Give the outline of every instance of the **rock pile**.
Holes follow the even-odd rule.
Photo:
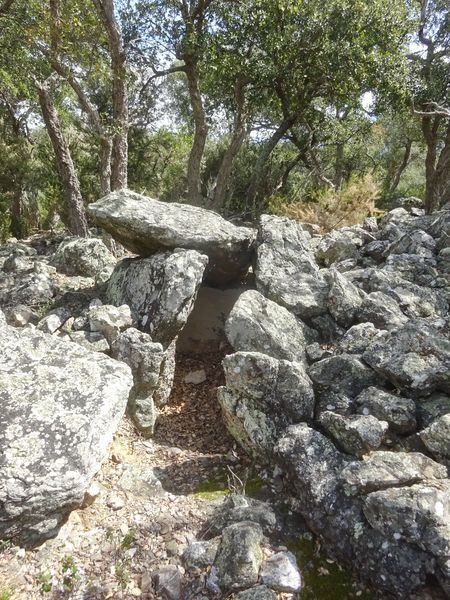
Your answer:
[[[296,508],[337,559],[353,567],[362,579],[397,597],[408,597],[434,575],[444,592],[450,595],[450,482],[447,469],[450,463],[450,351],[448,311],[450,296],[450,206],[428,217],[418,208],[392,210],[380,222],[370,218],[360,227],[346,227],[321,236],[310,225],[296,223],[285,218],[263,216],[259,227],[256,250],[256,290],[243,293],[227,320],[225,331],[236,353],[224,359],[226,386],[218,391],[227,427],[243,447],[258,457],[276,461],[285,474],[285,488]]]

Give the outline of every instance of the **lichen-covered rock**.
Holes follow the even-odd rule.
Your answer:
[[[183,561],[187,568],[188,569],[201,569],[209,567],[213,564],[215,559],[220,542],[220,536],[212,539],[204,541],[198,541],[194,542],[187,547],[183,554]]]
[[[422,441],[430,452],[436,455],[448,458],[450,458],[450,413],[442,416],[436,420],[419,434]]]
[[[243,495],[234,493],[229,495],[219,507],[214,512],[207,523],[207,531],[208,535],[219,535],[223,529],[231,524],[243,521],[250,521],[259,524],[265,533],[269,533],[273,532],[276,526],[276,516],[272,509],[267,503],[259,501]]]
[[[450,341],[435,327],[423,320],[417,320],[409,322],[400,329],[394,330],[381,340],[376,340],[370,344],[362,357],[371,367],[398,387],[416,395],[427,395],[436,390],[450,391]]]
[[[353,568],[360,578],[371,582],[381,593],[386,592],[400,598],[410,598],[413,591],[424,584],[428,575],[435,572],[435,557],[414,546],[392,537],[387,543],[386,536],[370,526],[362,510],[362,498],[348,494],[348,485],[339,475],[354,459],[342,453],[324,435],[304,424],[290,426],[275,448],[275,457],[291,483],[296,499],[295,505],[310,527],[322,540],[325,546],[333,548],[333,554],[340,562]]]
[[[411,254],[426,257],[433,257],[436,250],[436,240],[430,235],[421,229],[417,229],[414,231],[408,232],[399,239],[393,242],[386,251],[391,254]]]
[[[387,330],[400,327],[409,320],[403,313],[395,300],[382,292],[372,292],[365,297],[358,311],[357,315],[360,322],[370,322],[377,328],[383,330]]]
[[[225,324],[225,330],[228,340],[235,351],[247,351],[264,353],[279,359],[303,362],[305,357],[305,325],[285,308],[266,298],[256,290],[250,290],[242,293],[234,306]]]
[[[0,271],[0,304],[4,307],[13,307],[19,305],[35,307],[49,303],[54,297],[56,292],[56,288],[49,274],[39,273],[29,273],[14,275],[8,274]]]
[[[447,478],[447,470],[445,466],[438,463],[418,452],[404,452],[376,451],[367,455],[364,460],[351,463],[343,469],[341,476],[350,487],[363,494],[392,487],[397,487],[415,484],[426,480]]]
[[[410,487],[391,488],[370,493],[364,500],[364,512],[371,525],[389,538],[403,539],[434,555],[440,562],[446,562],[450,556],[450,523],[449,519],[450,499],[450,479],[417,484]]]
[[[120,190],[106,196],[95,203],[89,205],[88,211],[99,225],[112,234],[120,243],[133,252],[142,256],[149,256],[157,252],[182,248],[196,251],[209,257],[206,275],[210,283],[223,284],[243,277],[251,263],[255,236],[253,230],[243,227],[237,227],[214,212],[186,204],[161,202],[135,193],[129,190]]]
[[[158,343],[154,343],[149,335],[133,328],[129,328],[118,336],[112,347],[112,353],[115,358],[128,364],[132,371],[134,383],[128,405],[129,412],[139,430],[148,435],[153,435],[156,419],[156,411],[153,397],[161,376],[161,368],[165,355],[162,345]]]
[[[256,584],[258,580],[259,571],[263,558],[261,546],[263,535],[261,527],[257,523],[244,521],[230,525],[223,530],[221,542],[218,549],[214,565],[217,569],[219,586],[225,592],[250,587]]]
[[[345,394],[352,398],[358,395],[363,389],[376,384],[379,380],[375,373],[356,357],[352,355],[343,354],[324,359],[310,366],[308,373],[314,383],[320,391],[332,391],[338,393]]]
[[[194,250],[178,250],[173,252],[158,253],[148,258],[127,258],[118,263],[109,281],[106,295],[109,303],[117,306],[124,304],[130,306],[132,314],[140,329],[150,334],[155,342],[159,342],[166,348],[183,328],[192,309],[208,259]]]
[[[65,342],[33,329],[21,330],[0,324],[0,394],[1,412],[0,443],[2,450],[0,457],[0,538],[5,539],[13,538],[26,543],[35,543],[55,534],[67,514],[81,502],[92,478],[99,468],[120,419],[124,412],[132,384],[130,368],[101,354],[90,352],[70,342]]]
[[[65,239],[60,245],[52,259],[53,264],[62,271],[70,275],[76,275],[90,277],[95,277],[107,268],[112,271],[117,261],[113,254],[110,252],[101,239],[95,238],[87,238],[71,237]]]
[[[59,308],[52,310],[47,316],[40,320],[37,326],[38,329],[46,333],[52,334],[56,332],[67,320],[70,316],[70,312],[63,307],[59,307]]]
[[[437,392],[425,398],[421,398],[417,406],[418,414],[417,413],[419,424],[421,429],[424,429],[432,424],[438,418],[450,413],[450,396],[442,393]]]
[[[389,425],[384,421],[380,421],[376,418],[372,416],[365,416],[353,415],[345,416],[329,411],[323,411],[320,416],[320,423],[329,436],[347,453],[360,457],[370,451],[378,449],[382,443]]]
[[[277,596],[274,591],[273,591],[264,585],[259,585],[238,593],[234,598],[236,600],[277,600]]]
[[[328,285],[316,262],[309,241],[311,236],[306,233],[300,224],[283,217],[262,215],[257,241],[257,259],[255,272],[257,289],[268,298],[285,307],[301,318],[307,318],[325,313],[327,308]]]
[[[387,335],[387,331],[378,329],[371,323],[361,323],[350,327],[339,341],[338,348],[344,353],[361,355],[372,341],[381,339]]]
[[[327,267],[334,263],[354,257],[357,253],[357,246],[354,237],[348,232],[339,230],[335,230],[330,233],[322,237],[316,250],[316,257],[318,261],[323,262]]]
[[[339,324],[344,327],[349,327],[354,323],[359,310],[363,301],[365,294],[335,269],[330,269],[329,282],[330,280],[330,286],[328,298],[328,306],[330,313]]]
[[[311,383],[302,364],[276,359],[260,353],[250,352],[239,352],[225,357],[223,363],[226,382],[226,387],[219,388],[218,396],[225,422],[230,432],[243,447],[253,454],[268,457],[275,442],[284,428],[289,424],[312,419],[314,407],[314,394]]]
[[[110,346],[107,339],[103,334],[99,332],[81,331],[74,331],[69,334],[71,341],[91,351],[106,353],[109,353],[110,349]]]
[[[365,390],[355,399],[355,403],[358,413],[364,415],[371,415],[379,419],[387,422],[392,430],[402,434],[413,433],[416,429],[417,425],[416,418],[416,405],[413,400],[394,395],[376,387],[370,387]]]
[[[95,305],[90,307],[88,313],[89,324],[91,332],[99,332],[103,334],[111,345],[116,340],[120,332],[132,326],[132,317],[129,305],[124,304],[120,306],[104,305]]]
[[[302,581],[300,572],[298,568],[295,556],[290,552],[278,552],[266,559],[261,568],[260,578],[262,583],[266,585],[270,588],[277,591],[287,593],[298,593],[302,586]]]

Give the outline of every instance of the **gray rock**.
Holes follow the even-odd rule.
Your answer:
[[[266,298],[256,290],[248,290],[241,295],[232,310],[225,324],[225,330],[228,340],[235,351],[242,351],[261,352],[279,359],[303,362],[305,355],[305,325],[285,308]]]
[[[375,451],[366,456],[364,460],[351,463],[342,471],[341,476],[349,486],[364,494],[392,487],[406,486],[433,479],[446,479],[448,469],[419,452],[403,452]]]
[[[220,536],[206,541],[198,541],[194,542],[187,547],[183,554],[183,559],[184,563],[188,569],[203,569],[211,566],[214,562],[220,542]]]
[[[165,353],[161,344],[153,342],[150,335],[130,327],[120,335],[112,346],[112,354],[116,359],[124,362],[130,366],[133,374],[134,385],[129,399],[128,410],[137,428],[147,436],[153,435],[157,416],[157,412],[155,408],[154,396],[160,382],[163,362],[165,358]]]
[[[184,377],[183,381],[190,384],[197,385],[204,383],[207,379],[206,371],[203,369],[198,369],[200,370],[191,371]]]
[[[335,269],[330,269],[330,273],[329,278],[330,282],[330,286],[328,298],[328,308],[330,313],[337,322],[344,327],[350,327],[355,321],[364,298],[365,294]]]
[[[421,428],[425,428],[432,424],[436,419],[447,414],[450,414],[450,396],[440,393],[435,393],[428,397],[420,400],[417,407],[418,409],[418,417]]]
[[[438,559],[445,561],[450,555],[450,480],[430,481],[408,487],[392,488],[371,493],[364,500],[364,513],[370,524],[376,529],[388,537],[396,539],[403,539],[430,553]]]
[[[125,468],[117,483],[118,487],[126,493],[131,493],[142,498],[153,498],[164,493],[161,482],[156,475],[154,470],[151,466],[136,464],[125,465]]]
[[[255,236],[253,230],[233,225],[214,212],[185,204],[161,202],[135,193],[128,190],[121,190],[110,194],[89,206],[88,211],[98,224],[108,231],[129,250],[142,256],[148,256],[158,252],[180,248],[195,250],[209,258],[206,276],[211,283],[224,284],[243,277],[251,263]]]
[[[3,325],[0,330],[0,367],[1,411],[0,444],[3,450],[0,459],[0,537],[17,539],[26,543],[38,542],[55,534],[67,514],[81,502],[92,478],[99,468],[118,423],[124,412],[132,382],[131,372],[127,366],[97,353],[92,353],[74,344],[61,341],[36,330],[19,330]]]
[[[238,593],[234,598],[237,600],[277,600],[277,595],[271,590],[267,587],[263,585],[259,585]]]
[[[370,451],[378,449],[382,443],[389,425],[384,421],[380,421],[376,418],[372,416],[363,416],[355,415],[345,416],[330,411],[326,411],[320,414],[320,423],[327,433],[345,452],[360,457]]]
[[[45,317],[38,322],[37,329],[46,333],[53,334],[61,327],[70,316],[70,312],[66,309],[63,306],[52,311]]]
[[[175,338],[165,351],[161,367],[158,384],[153,395],[153,399],[156,406],[159,407],[163,406],[168,403],[171,393],[174,380],[176,361],[176,354],[177,338]]]
[[[352,258],[357,254],[357,246],[354,237],[347,232],[339,230],[335,230],[330,233],[322,237],[316,250],[316,257],[319,262],[323,262],[327,267],[336,262]]]
[[[310,236],[295,222],[283,217],[262,215],[258,236],[257,260],[255,273],[257,289],[264,295],[275,302],[287,308],[301,318],[307,318],[325,313],[328,290],[328,286],[314,258],[310,245]]]
[[[34,265],[33,261],[25,256],[21,255],[11,254],[4,262],[2,267],[4,271],[8,273],[13,272],[25,273],[33,270]]]
[[[166,348],[183,328],[192,309],[208,258],[193,250],[179,250],[174,252],[159,253],[144,259],[125,259],[118,263],[110,279],[106,295],[109,302],[114,305],[129,304],[134,320],[139,324],[139,328],[151,335],[153,340],[160,343]]]
[[[107,340],[103,334],[99,332],[77,331],[69,333],[71,341],[91,351],[106,353],[109,353],[110,349],[110,346]]]
[[[116,259],[101,240],[97,238],[85,238],[71,237],[65,239],[58,248],[52,259],[53,264],[62,271],[70,275],[77,275],[89,277],[95,277],[106,268],[112,268],[116,263]]]
[[[427,395],[436,390],[450,391],[450,341],[434,327],[420,319],[408,323],[403,327],[390,333],[381,340],[376,340],[369,345],[363,356],[366,363],[401,389],[405,389],[415,395]]]
[[[297,363],[276,359],[260,353],[240,352],[227,356],[223,361],[226,383],[226,387],[219,388],[218,397],[222,409],[225,422],[230,432],[241,445],[253,454],[268,457],[275,442],[283,429],[289,424],[312,419],[314,407],[314,395],[311,383],[301,363]]]
[[[217,571],[219,587],[224,591],[231,591],[251,587],[257,583],[259,571],[263,558],[261,546],[263,535],[261,527],[255,523],[246,521],[230,525],[223,530],[222,537],[215,561]]]
[[[17,306],[6,309],[5,313],[8,324],[17,327],[23,327],[29,323],[36,323],[38,319],[37,314],[30,308],[24,305],[17,305]]]
[[[155,586],[155,590],[157,597],[161,597],[165,600],[180,600],[182,589],[182,574],[176,565],[169,565],[162,567],[154,574]]]
[[[0,304],[5,307],[21,305],[35,307],[48,304],[53,298],[56,292],[55,286],[48,274],[40,274],[32,273],[20,274],[17,276],[13,276],[0,272]]]
[[[328,358],[333,355],[333,351],[322,347],[319,343],[315,342],[306,346],[306,356],[310,362],[316,362],[325,358]]]
[[[319,536],[324,546],[333,548],[333,554],[340,563],[352,568],[362,580],[368,581],[377,588],[380,594],[389,593],[397,597],[409,598],[414,590],[425,583],[427,575],[435,572],[435,561],[429,554],[400,540],[387,543],[385,536],[369,525],[362,510],[362,499],[348,494],[348,486],[340,476],[342,470],[354,460],[342,453],[323,435],[304,424],[290,426],[275,448],[275,458],[291,484],[297,510],[301,513],[311,530]]]
[[[207,532],[211,535],[217,535],[221,533],[224,528],[234,523],[238,523],[244,521],[250,521],[259,524],[265,533],[271,533],[275,530],[276,524],[276,517],[270,505],[244,495],[234,493],[229,495],[219,507],[214,512],[208,521],[207,526]]]
[[[300,572],[298,568],[295,556],[290,552],[278,552],[268,558],[263,564],[261,568],[260,578],[262,583],[274,590],[287,593],[298,593],[302,586],[302,581]]]
[[[364,389],[379,382],[379,379],[373,371],[353,355],[342,354],[324,359],[311,365],[308,371],[309,375],[320,391],[332,391],[338,393],[345,394],[351,398],[355,397]]]
[[[102,333],[111,345],[116,340],[120,332],[132,326],[132,317],[129,305],[124,304],[120,306],[104,305],[99,306],[95,305],[90,307],[88,313],[88,317],[91,331]]]
[[[428,427],[422,431],[419,434],[422,441],[430,452],[436,455],[448,458],[450,458],[450,413],[445,415],[444,415],[437,419]]]
[[[382,262],[385,255],[386,250],[390,245],[389,241],[381,240],[377,240],[370,242],[362,248],[361,252],[364,256],[368,256],[374,260],[378,263]]]
[[[339,342],[339,349],[344,353],[361,355],[372,341],[383,339],[387,334],[387,330],[378,330],[372,323],[361,323],[351,327],[343,336]]]
[[[386,252],[392,254],[412,254],[425,257],[433,257],[436,251],[436,242],[433,237],[424,231],[419,229],[407,233],[390,245]]]
[[[364,415],[371,415],[379,419],[387,422],[392,430],[403,434],[415,432],[417,426],[416,417],[416,405],[414,401],[410,399],[397,396],[375,387],[370,387],[365,390],[355,399],[355,403],[358,413]]]
[[[359,322],[371,322],[377,329],[387,330],[400,327],[408,321],[408,318],[404,315],[396,301],[391,297],[381,292],[373,292],[365,297],[357,313]]]

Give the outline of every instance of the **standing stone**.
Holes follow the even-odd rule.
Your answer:
[[[108,301],[114,305],[129,304],[132,314],[140,329],[150,334],[154,342],[159,342],[166,348],[183,328],[192,309],[208,259],[194,250],[178,250],[173,252],[158,253],[148,258],[127,258],[118,263],[110,279],[106,293]]]

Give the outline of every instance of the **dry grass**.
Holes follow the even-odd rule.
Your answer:
[[[376,209],[375,205],[380,192],[379,186],[370,174],[362,178],[353,180],[337,192],[331,189],[326,191],[315,202],[304,202],[300,201],[288,204],[279,202],[272,203],[272,209],[276,214],[288,217],[297,221],[311,223],[319,225],[323,233],[339,227],[349,226],[361,223],[369,216],[378,216],[380,212]]]

